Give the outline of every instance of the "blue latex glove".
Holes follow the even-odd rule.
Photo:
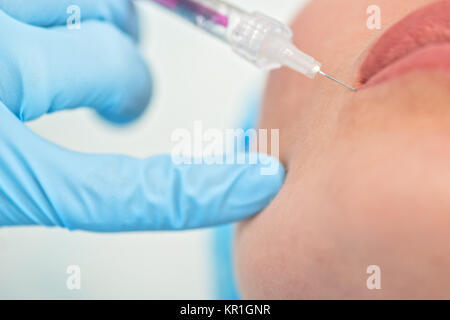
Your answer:
[[[154,230],[176,230],[211,226],[246,218],[263,209],[277,193],[283,183],[284,173],[282,166],[276,175],[261,176],[261,168],[267,165],[173,165],[170,156],[158,156],[145,159],[139,159],[118,155],[92,155],[72,152],[44,140],[26,128],[22,121],[34,119],[46,113],[88,105],[106,117],[119,122],[132,120],[140,114],[150,99],[151,81],[146,65],[138,53],[134,41],[137,29],[132,4],[126,0],[0,0],[0,29],[8,32],[0,41],[0,226],[41,225],[102,232]],[[84,22],[81,30],[69,30],[63,26],[67,18],[66,8],[73,3],[80,6]]]

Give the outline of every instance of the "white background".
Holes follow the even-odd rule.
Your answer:
[[[212,299],[211,234],[211,230],[174,233],[93,234],[53,229],[35,228],[18,228],[14,229],[0,229],[0,299],[34,298],[91,299],[166,299]],[[122,153],[139,157],[145,157],[153,154],[170,152],[170,135],[175,128],[192,128],[193,121],[200,120],[209,128],[233,128],[240,116],[246,98],[252,90],[256,91],[264,75],[252,66],[234,56],[224,45],[174,18],[158,7],[143,0],[138,5],[142,28],[142,51],[151,66],[155,81],[156,88],[151,107],[141,120],[129,127],[119,128],[106,123],[86,109],[59,113],[47,116],[29,124],[32,129],[53,142],[81,152],[95,152]],[[303,0],[243,0],[234,2],[245,8],[259,10],[287,22],[292,17]],[[69,291],[66,287],[66,267],[73,264],[81,266],[82,275],[82,291]]]

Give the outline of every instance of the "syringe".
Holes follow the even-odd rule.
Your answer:
[[[222,0],[152,0],[168,9],[219,39],[229,44],[235,52],[260,68],[269,70],[287,66],[310,78],[315,78],[316,74],[320,74],[336,82],[353,91],[356,89],[324,73],[321,69],[321,64],[312,57],[299,50],[293,43],[293,31],[283,23],[277,20],[258,12],[249,13]]]

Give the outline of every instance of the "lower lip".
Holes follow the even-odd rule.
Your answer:
[[[391,80],[406,74],[412,71],[421,70],[435,70],[450,71],[450,43],[444,43],[440,44],[432,44],[418,49],[384,68],[384,69],[368,80],[368,82],[363,85],[362,89],[365,88],[374,86]]]

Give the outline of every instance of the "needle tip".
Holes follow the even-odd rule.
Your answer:
[[[319,71],[320,74],[325,77],[329,79],[334,81],[339,84],[354,92],[355,92],[358,90],[348,85],[346,83],[342,82],[331,76],[330,76],[322,71]]]

